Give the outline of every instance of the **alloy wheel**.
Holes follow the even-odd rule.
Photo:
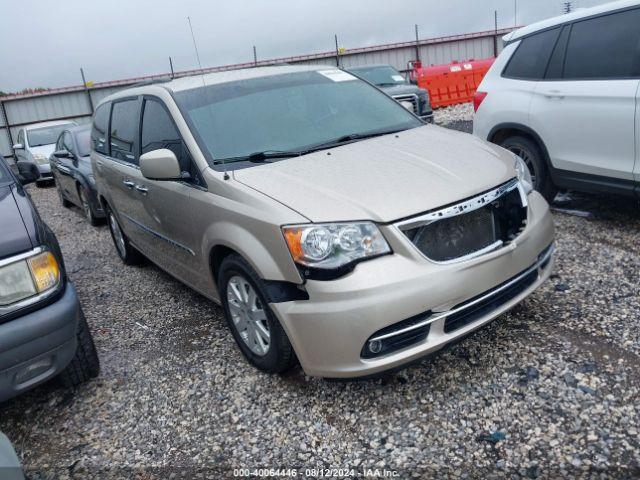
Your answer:
[[[251,352],[258,356],[264,356],[269,352],[271,334],[266,313],[256,292],[249,282],[239,275],[235,275],[230,278],[227,284],[227,298],[229,309],[234,326],[240,336]]]
[[[90,205],[86,195],[84,191],[85,190],[81,188],[79,194],[80,194],[80,198],[85,215],[89,220],[91,220],[92,214]]]
[[[534,162],[533,162],[531,153],[527,149],[517,145],[513,145],[508,148],[511,152],[519,156],[525,163],[528,168],[531,175],[532,181],[534,186],[537,186],[537,173]]]

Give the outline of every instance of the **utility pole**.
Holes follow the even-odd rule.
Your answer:
[[[416,52],[416,61],[420,61],[420,52],[419,33],[419,27],[416,23],[415,26],[415,34],[416,44],[415,48]]]
[[[564,13],[567,14],[572,12],[572,3],[571,1],[567,1],[565,2],[564,3]]]
[[[514,27],[518,26],[517,25],[517,0],[514,0]]]
[[[258,61],[257,58],[257,52],[255,44],[253,47],[253,54],[254,62],[254,66],[257,66]]]
[[[340,55],[339,51],[339,47],[337,34],[334,35],[335,41],[336,59],[336,66],[339,67],[340,67],[340,60],[339,55]]]
[[[498,57],[498,13],[496,9],[494,12],[494,57]]]
[[[83,68],[80,68],[80,71],[83,83],[83,86],[87,95],[87,97],[90,109],[92,114],[93,114],[94,108],[93,102],[89,88],[87,84]]]
[[[174,70],[173,66],[172,59],[173,58],[169,57],[170,68],[171,76],[172,79],[175,78]]]

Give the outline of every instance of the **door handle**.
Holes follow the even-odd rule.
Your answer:
[[[565,98],[565,94],[564,96],[561,91],[557,90],[551,90],[546,93],[545,94],[546,97],[550,99],[563,99]]]
[[[147,188],[142,185],[136,185],[135,187],[138,192],[146,196],[148,192],[148,188]]]
[[[135,183],[132,181],[128,180],[124,180],[123,183],[123,185],[129,189],[133,189],[135,187]]]

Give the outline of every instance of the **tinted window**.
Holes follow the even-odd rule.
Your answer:
[[[190,173],[194,179],[198,178],[189,152],[170,116],[163,106],[158,101],[150,100],[146,100],[144,106],[141,137],[141,154],[158,149],[169,149],[175,154],[180,164],[181,171]]]
[[[578,22],[573,25],[567,48],[564,72],[564,78],[574,79],[622,78],[638,76],[638,58],[640,45],[640,10],[632,10]]]
[[[128,100],[114,103],[112,109],[110,129],[110,137],[111,157],[131,163],[137,164],[137,158],[135,152],[135,141],[139,120],[138,99],[133,100]]]
[[[551,56],[545,78],[550,80],[562,78],[562,75],[567,41],[571,27],[569,26],[565,26],[562,31]]]
[[[63,143],[63,148],[70,152],[75,153],[75,149],[74,147],[73,140],[70,133],[66,131],[63,135],[62,139]]]
[[[110,109],[110,104],[104,104],[99,106],[94,115],[91,136],[91,145],[92,149],[99,153],[105,154],[109,155],[108,144],[106,139],[107,135],[106,135],[108,126]]]
[[[556,28],[551,30],[546,31],[524,38],[510,60],[504,72],[504,76],[512,78],[522,79],[537,80],[542,79],[545,73],[550,56],[560,32],[560,28]]]

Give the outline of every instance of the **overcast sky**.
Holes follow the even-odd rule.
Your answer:
[[[165,2],[158,0],[110,0],[98,1],[76,0],[3,0],[3,20],[0,29],[0,90],[9,92],[28,87],[57,87],[81,84],[79,68],[83,66],[88,81],[102,81],[169,72],[168,57],[172,56],[175,70],[198,68],[186,16],[191,17],[203,67],[251,61],[253,44],[257,46],[259,58],[265,59],[334,49],[334,33],[338,35],[341,47],[348,48],[411,40],[415,23],[419,24],[421,38],[479,31],[493,28],[493,10],[499,11],[499,27],[513,26],[514,22],[514,6],[517,2],[517,22],[526,24],[562,13],[564,0],[308,0],[189,0]],[[606,2],[599,0],[573,0],[574,7],[587,7]]]

